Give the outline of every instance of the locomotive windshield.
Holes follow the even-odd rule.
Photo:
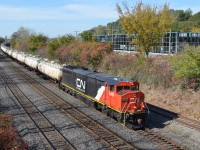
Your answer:
[[[132,91],[139,90],[139,85],[133,85],[129,86],[117,86],[117,92],[123,91],[124,89],[124,91],[131,90]]]
[[[139,85],[132,85],[131,88],[132,91],[137,90],[139,90]]]

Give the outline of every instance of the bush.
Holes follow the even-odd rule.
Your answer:
[[[25,150],[28,145],[25,143],[24,143],[19,139],[17,139],[17,135],[12,126],[12,117],[8,115],[0,114],[0,149],[12,149],[16,147],[21,149],[23,150],[24,148]]]
[[[173,76],[172,71],[168,70],[170,65],[167,57],[162,57],[150,58],[146,59],[143,55],[139,54],[133,55],[122,55],[118,53],[112,53],[104,58],[101,65],[100,71],[119,76],[124,77],[135,80],[139,80],[141,82],[152,86],[156,86],[160,85],[161,86],[168,87],[171,85],[172,77]]]
[[[81,42],[74,42],[66,46],[62,46],[57,49],[55,53],[59,58],[60,58],[61,62],[73,65],[77,65],[86,67],[91,69],[96,70],[99,68],[100,64],[105,56],[111,52],[111,49],[109,45],[108,44],[100,43]]]
[[[75,41],[75,37],[71,35],[67,34],[67,35],[62,36],[58,38],[52,40],[48,43],[47,48],[47,56],[51,59],[57,59],[56,51],[59,47],[66,46],[74,42]]]
[[[28,41],[28,48],[29,52],[34,53],[38,53],[38,48],[42,46],[45,46],[47,42],[48,38],[44,35],[40,34],[39,35],[33,34],[29,36]]]
[[[173,57],[172,56],[171,62],[172,66],[171,67],[174,72],[174,76],[178,78],[182,79],[182,87],[185,88],[190,87],[188,88],[193,88],[196,90],[198,89],[200,82],[200,46],[197,47],[193,46],[186,45],[184,49],[184,52]]]

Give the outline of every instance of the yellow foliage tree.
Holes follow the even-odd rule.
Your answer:
[[[200,27],[192,27],[192,30],[190,31],[195,32],[200,32]]]
[[[124,11],[117,3],[116,7],[120,18],[120,22],[124,29],[128,34],[135,34],[136,36],[134,40],[133,39],[133,44],[136,44],[138,50],[142,52],[145,52],[146,56],[148,57],[149,52],[154,49],[158,42],[160,42],[160,37],[164,36],[166,32],[168,32],[169,31],[172,24],[175,20],[175,17],[171,14],[169,10],[169,6],[166,4],[160,9],[159,9],[155,6],[145,5],[142,1],[130,8],[129,8],[127,4],[123,3],[124,9]]]

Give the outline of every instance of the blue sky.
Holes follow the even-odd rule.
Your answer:
[[[75,35],[75,31],[79,31],[80,34],[83,31],[99,25],[105,25],[110,22],[116,21],[118,19],[118,15],[115,8],[116,4],[122,5],[123,0],[0,0],[0,36],[3,37],[7,36],[10,37],[13,33],[19,29],[19,27],[24,27],[28,28],[32,31],[38,33],[42,33],[50,37],[55,37],[67,34],[71,34]],[[154,5],[161,6],[165,3],[169,3],[171,9],[181,9],[185,10],[189,8],[195,13],[200,11],[200,0],[143,0],[143,2],[149,4]],[[126,2],[131,6],[138,0],[126,0]]]

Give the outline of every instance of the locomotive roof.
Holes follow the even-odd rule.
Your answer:
[[[66,69],[78,74],[79,74],[92,78],[105,82],[106,82],[110,85],[114,85],[120,82],[129,82],[132,81],[126,78],[123,78],[119,77],[106,74],[93,71],[89,70],[86,68],[81,67],[77,66],[64,66],[63,69]]]

